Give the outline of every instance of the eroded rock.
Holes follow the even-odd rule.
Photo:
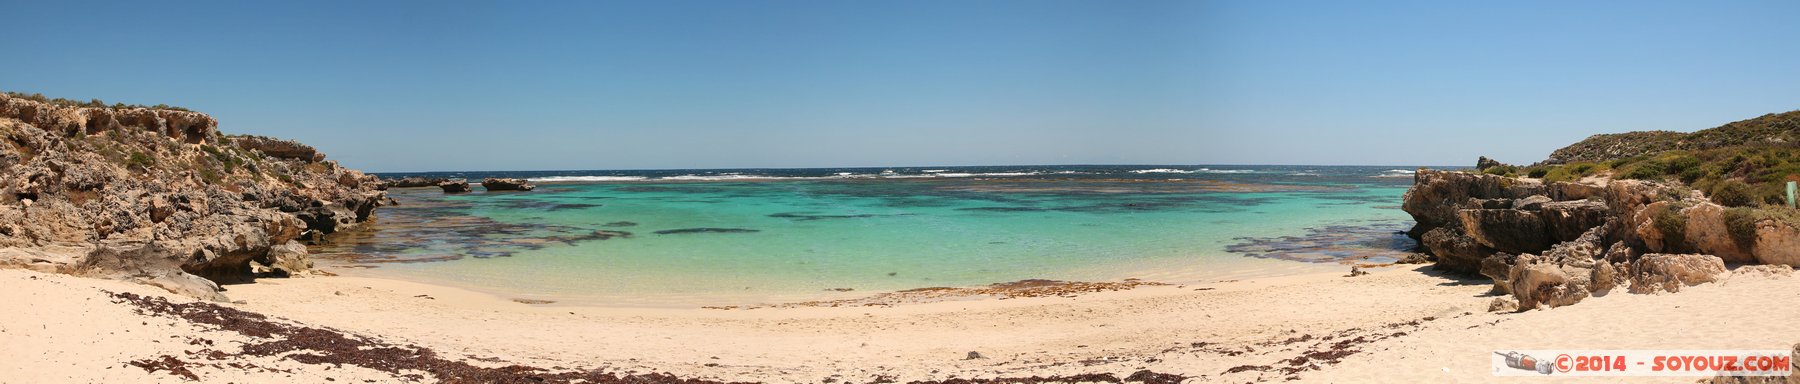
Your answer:
[[[1695,254],[1647,254],[1630,263],[1631,280],[1630,293],[1678,292],[1682,287],[1717,281],[1726,270],[1723,260],[1716,256]]]
[[[487,191],[529,191],[535,189],[535,185],[531,184],[523,179],[509,178],[487,178],[480,183]]]
[[[460,179],[456,179],[440,182],[437,186],[441,188],[444,193],[466,193],[471,191],[469,183]]]

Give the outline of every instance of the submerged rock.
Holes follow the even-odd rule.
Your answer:
[[[760,230],[739,228],[685,228],[681,229],[661,230],[653,232],[660,235],[674,234],[714,233],[749,233],[760,232]]]
[[[597,230],[592,233],[592,238],[599,240],[607,240],[616,237],[625,238],[629,238],[633,236],[632,232],[607,230]]]

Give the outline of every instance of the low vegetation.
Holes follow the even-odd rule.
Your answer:
[[[185,108],[163,104],[150,105],[115,103],[110,105],[99,99],[91,99],[87,101],[81,101],[72,99],[47,97],[40,93],[33,93],[9,92],[5,93],[12,97],[47,103],[60,106],[121,109],[139,108],[157,110],[190,111]]]

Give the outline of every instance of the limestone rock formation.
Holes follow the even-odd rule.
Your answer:
[[[429,178],[417,176],[413,176],[397,179],[385,179],[381,181],[382,188],[408,188],[435,187],[445,182],[451,180],[446,178]]]
[[[1723,260],[1716,256],[1693,254],[1647,254],[1630,264],[1631,293],[1678,292],[1682,287],[1715,281],[1724,275],[1726,271]]]
[[[470,185],[466,180],[460,179],[444,180],[436,185],[441,188],[444,193],[466,193],[471,191]]]
[[[314,148],[296,141],[272,138],[263,136],[245,135],[229,137],[241,147],[247,149],[259,151],[268,156],[284,159],[301,160],[315,162],[324,161],[325,155]]]
[[[480,183],[487,191],[529,191],[535,189],[535,186],[522,179],[510,178],[487,178]]]
[[[71,107],[0,95],[0,266],[133,280],[201,298],[223,299],[217,284],[253,280],[253,267],[271,265],[292,274],[304,270],[304,248],[296,240],[321,240],[324,235],[354,227],[369,219],[386,196],[375,188],[375,178],[325,160],[308,146],[271,139],[230,139],[219,133],[214,118],[194,111]]]
[[[1656,182],[1625,180],[1591,184],[1559,182],[1547,183],[1483,174],[1422,170],[1416,174],[1414,187],[1406,193],[1403,207],[1419,223],[1408,234],[1415,234],[1423,250],[1435,257],[1438,269],[1462,273],[1478,273],[1495,281],[1494,292],[1514,296],[1521,310],[1568,305],[1624,287],[1633,293],[1673,292],[1685,286],[1715,281],[1725,270],[1726,263],[1795,265],[1800,262],[1800,230],[1781,220],[1756,215],[1744,208],[1727,208],[1711,202],[1701,194]]]
[[[1790,266],[1800,266],[1800,230],[1794,227],[1775,220],[1760,220],[1755,225],[1755,236],[1753,255],[1757,262],[1765,264],[1778,264]]]
[[[1425,250],[1438,258],[1438,268],[1461,273],[1477,273],[1483,259],[1501,252],[1514,254],[1543,252],[1560,242],[1574,240],[1585,232],[1612,219],[1612,208],[1598,199],[1605,190],[1589,185],[1563,182],[1543,183],[1529,179],[1510,178],[1494,175],[1428,170],[1422,170],[1415,174],[1415,185],[1404,195],[1402,209],[1412,215],[1417,223],[1409,234],[1420,241]]]

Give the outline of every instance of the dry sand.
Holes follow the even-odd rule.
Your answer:
[[[874,307],[776,307],[745,310],[620,308],[532,304],[456,288],[364,277],[321,277],[274,279],[230,287],[231,307],[293,322],[433,349],[440,357],[486,367],[512,364],[602,370],[621,373],[670,372],[680,377],[786,383],[908,381],[1107,373],[1122,378],[1143,370],[1190,377],[1189,382],[1517,382],[1490,374],[1488,354],[1497,349],[1783,349],[1800,339],[1800,278],[1743,275],[1665,295],[1611,294],[1561,308],[1502,314],[1486,312],[1490,297],[1487,282],[1443,276],[1408,266],[1357,277],[1323,274],[1179,286],[1151,286],[1076,296],[954,301]],[[0,269],[0,300],[12,308],[0,316],[0,382],[181,382],[183,377],[130,364],[169,355],[191,361],[200,348],[222,351],[226,357],[188,368],[204,382],[408,381],[388,373],[355,366],[310,365],[270,356],[231,357],[250,337],[166,316],[141,314],[102,291],[127,292],[191,303],[153,288],[119,282]],[[1624,381],[1668,382],[1670,378],[1637,378]],[[203,348],[194,342],[203,339],[217,344]]]

